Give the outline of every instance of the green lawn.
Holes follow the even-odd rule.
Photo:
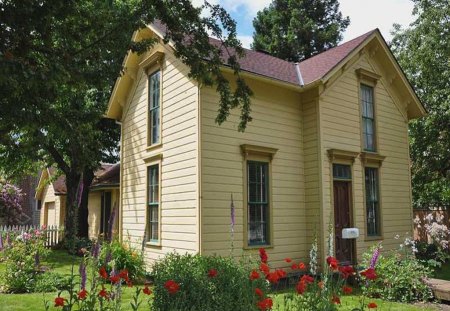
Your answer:
[[[50,310],[59,310],[53,307],[53,301],[58,293],[34,293],[32,294],[0,294],[0,310],[5,311],[15,311],[44,310],[44,306],[43,302],[44,298],[52,303]],[[53,271],[63,274],[70,274],[73,264],[75,271],[78,271],[79,257],[71,256],[63,251],[52,251],[49,259],[42,264],[48,267]],[[395,311],[412,310],[410,311],[418,310],[422,311],[427,310],[438,310],[434,308],[427,308],[404,304],[392,303],[375,299],[370,301],[376,302],[378,306],[378,310],[390,310]],[[351,310],[359,305],[359,296],[346,296],[341,298],[342,304],[339,310]],[[123,305],[123,310],[131,310],[130,303],[134,290],[133,288],[124,287],[122,307]],[[450,276],[450,264],[444,268],[449,278]],[[5,270],[4,264],[0,263],[0,274]],[[143,304],[140,310],[148,310],[148,306]]]

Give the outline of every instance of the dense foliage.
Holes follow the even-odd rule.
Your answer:
[[[450,57],[450,24],[448,20],[450,13],[450,7],[447,0],[413,0],[415,5],[413,13],[416,19],[409,28],[403,29],[396,25],[391,47],[399,62],[428,112],[427,116],[411,122],[410,127],[410,152],[412,164],[413,203],[415,208],[450,208],[450,67],[448,61]]]
[[[33,162],[39,161],[44,166],[56,165],[66,177],[67,190],[65,232],[66,237],[73,239],[76,235],[87,236],[87,202],[89,187],[95,170],[101,162],[110,163],[117,160],[119,131],[113,120],[103,119],[112,87],[121,69],[123,57],[127,51],[141,53],[147,50],[156,41],[151,39],[131,43],[132,33],[158,19],[167,26],[165,42],[172,41],[176,50],[175,54],[192,69],[190,75],[202,85],[215,86],[220,96],[220,105],[216,122],[224,123],[232,108],[241,109],[241,121],[239,129],[243,130],[250,119],[250,90],[241,77],[237,60],[243,51],[236,37],[236,24],[220,6],[205,5],[201,8],[194,8],[189,0],[174,1],[166,0],[59,1],[43,0],[24,1],[0,1],[0,107],[0,170],[9,175],[20,173]],[[237,87],[232,88],[220,69],[223,63],[232,69]],[[231,48],[235,54],[228,54],[218,46],[210,45],[208,32],[219,38],[222,46]],[[203,8],[211,13],[207,18],[199,14]]]
[[[23,213],[21,204],[23,200],[24,194],[21,189],[7,182],[0,181],[0,218],[4,219],[7,225],[16,225],[20,219]]]
[[[256,50],[262,50],[266,51],[272,55],[290,61],[297,62],[303,60],[337,45],[342,38],[342,34],[350,23],[349,17],[343,17],[339,9],[339,2],[335,0],[274,0],[269,6],[263,10],[258,12],[253,22],[255,30],[253,37],[253,41],[252,48]]]

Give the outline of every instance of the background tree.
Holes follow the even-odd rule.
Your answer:
[[[268,7],[258,12],[253,22],[255,30],[253,36],[253,40],[252,48],[256,50],[263,50],[268,52],[272,55],[289,61],[296,62],[301,61],[335,46],[342,40],[342,34],[348,26],[350,22],[349,17],[343,17],[339,9],[339,4],[338,0],[274,0]]]
[[[20,218],[23,214],[23,211],[21,206],[24,196],[24,194],[21,189],[8,182],[0,180],[0,218],[3,218],[7,225],[18,225]]]
[[[410,127],[410,150],[412,165],[413,202],[415,208],[450,208],[450,62],[450,8],[448,0],[414,0],[414,14],[416,19],[407,29],[403,29],[397,24],[393,32],[392,49],[398,60],[415,89],[422,102],[428,111],[428,116],[411,122]]]
[[[236,24],[220,6],[203,5],[211,14],[207,17],[200,17],[201,8],[194,8],[189,0],[127,0],[93,1],[84,0],[70,1],[28,0],[24,1],[0,1],[0,8],[0,143],[0,168],[9,175],[19,173],[32,162],[39,161],[45,166],[56,165],[66,177],[67,195],[66,204],[65,237],[69,240],[78,235],[87,236],[87,195],[94,171],[100,163],[116,161],[118,152],[118,130],[113,121],[102,118],[106,109],[111,89],[121,69],[123,57],[126,51],[142,53],[155,43],[155,38],[137,42],[130,42],[132,32],[158,19],[167,26],[166,44],[170,39],[174,44],[177,56],[191,68],[190,76],[203,85],[215,86],[220,95],[219,111],[216,121],[220,123],[225,121],[232,108],[241,109],[241,121],[239,129],[243,130],[250,119],[250,90],[240,76],[237,59],[243,53],[240,43],[236,38]],[[219,70],[224,61],[234,70],[237,87],[233,89]],[[222,55],[220,47],[209,44],[208,31],[221,40],[222,44],[237,52],[233,55]],[[75,219],[80,219],[80,225],[77,229]]]

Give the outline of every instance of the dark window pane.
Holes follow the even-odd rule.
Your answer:
[[[250,245],[269,244],[268,237],[268,211],[269,207],[268,202],[268,163],[263,162],[247,161],[248,187],[248,244]]]
[[[364,150],[375,151],[375,138],[374,140],[375,135],[374,108],[373,87],[368,86],[361,84],[361,98],[362,116],[362,120],[363,124],[362,125],[364,144]]]
[[[333,178],[336,179],[351,179],[351,168],[349,165],[337,164],[333,164]]]
[[[154,242],[159,240],[159,182],[159,164],[148,167],[147,171],[148,177],[148,213],[148,219],[149,223],[148,228],[149,228],[149,232],[148,236],[150,240]]]
[[[150,138],[150,144],[154,144],[159,143],[160,137],[159,138],[160,126],[160,71],[158,71],[149,76],[149,118],[150,126],[149,124]]]
[[[380,224],[379,197],[379,193],[378,168],[365,168],[365,179],[366,201],[366,212],[367,234],[369,236],[380,236]]]

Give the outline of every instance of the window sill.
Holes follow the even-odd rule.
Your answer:
[[[262,248],[267,249],[272,249],[275,247],[271,244],[263,244],[259,245],[247,245],[242,248],[245,250],[253,250]]]
[[[161,248],[162,244],[161,246],[161,241],[157,242],[155,242],[147,241],[145,244],[146,247],[159,248]]]
[[[382,235],[380,236],[366,236],[364,239],[364,241],[375,241],[384,240],[384,239]]]
[[[146,151],[148,152],[156,149],[162,148],[162,143],[158,143],[158,144],[151,145],[146,147]]]

